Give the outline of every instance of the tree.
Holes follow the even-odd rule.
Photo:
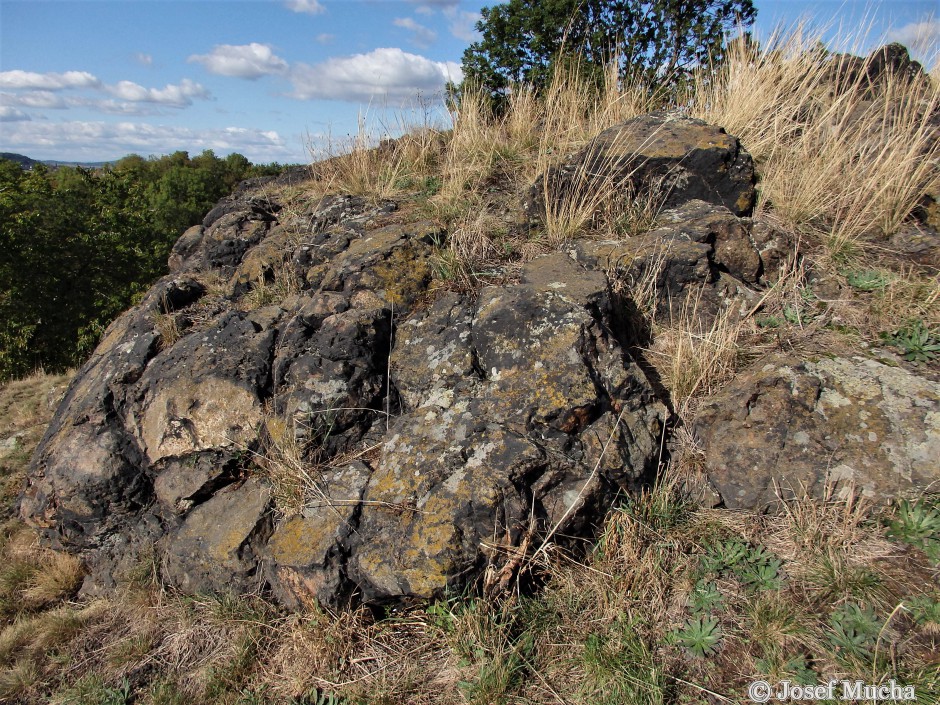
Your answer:
[[[652,83],[675,82],[697,64],[721,60],[727,33],[737,27],[748,27],[753,23],[756,12],[752,0],[540,0],[511,0],[505,3],[482,9],[481,17],[476,26],[483,38],[464,51],[463,70],[465,79],[499,95],[513,82],[528,82],[538,89],[545,86],[557,59],[580,54],[587,71],[598,71],[616,51],[619,59],[621,76],[642,78]]]
[[[39,365],[56,371],[77,364],[92,350],[105,326],[132,303],[165,269],[169,250],[184,229],[202,220],[203,215],[241,180],[256,174],[277,174],[281,169],[277,164],[256,166],[237,153],[220,160],[210,149],[191,159],[184,150],[158,159],[133,155],[123,158],[111,169],[62,168],[52,171],[39,164],[28,172],[12,161],[0,159],[0,381],[27,373]]]

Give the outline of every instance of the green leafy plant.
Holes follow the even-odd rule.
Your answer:
[[[735,572],[744,583],[753,589],[762,590],[772,590],[779,589],[781,585],[780,570],[783,562],[761,545],[748,549],[747,553]]]
[[[700,559],[699,570],[704,575],[715,575],[732,574],[748,587],[755,590],[772,590],[779,589],[781,585],[780,570],[783,562],[762,546],[751,547],[746,543],[737,539],[732,539],[712,544]],[[704,584],[701,579],[698,584]]]
[[[934,596],[923,595],[912,598],[908,603],[907,608],[913,621],[921,625],[931,624],[934,625],[940,625],[940,594],[934,593]]]
[[[830,620],[831,630],[827,638],[839,657],[871,658],[871,649],[874,645],[882,625],[872,609],[851,602],[843,605],[833,613]]]
[[[690,608],[695,613],[707,613],[719,607],[722,602],[722,596],[718,589],[717,584],[713,581],[708,581],[701,579],[696,583],[690,596]]]
[[[744,566],[739,574],[743,582],[751,588],[757,590],[778,590],[781,586],[781,579],[779,573],[781,562],[779,559],[774,559],[761,563],[749,563]]]
[[[888,535],[899,539],[924,551],[933,562],[940,562],[940,508],[934,499],[922,498],[914,502],[902,499],[898,504],[895,517],[888,522]]]
[[[714,654],[723,635],[721,627],[717,619],[713,617],[700,616],[687,621],[683,628],[675,630],[671,633],[674,642],[685,648],[694,656],[701,658]]]
[[[775,329],[781,327],[785,320],[775,315],[769,315],[756,318],[756,324],[761,328]]]
[[[744,542],[734,539],[712,544],[701,558],[700,564],[703,571],[709,573],[719,574],[727,570],[733,570],[748,554],[748,546]]]
[[[846,280],[849,285],[856,289],[863,291],[877,291],[884,290],[891,281],[890,275],[880,270],[853,270],[846,273]]]
[[[443,601],[435,601],[428,606],[425,611],[433,625],[445,632],[449,632],[453,630],[454,624],[454,616],[448,603]]]
[[[919,319],[890,333],[881,333],[882,339],[903,351],[903,356],[906,360],[919,363],[933,361],[940,350],[940,331],[930,329]]]

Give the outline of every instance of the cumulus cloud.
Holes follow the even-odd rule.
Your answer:
[[[288,66],[286,61],[275,55],[271,46],[254,42],[247,45],[216,45],[208,55],[193,55],[188,58],[189,62],[202,63],[210,73],[226,76],[243,78],[253,80],[266,75],[281,73],[287,70]]]
[[[323,44],[328,44],[333,42],[336,38],[334,34],[326,33],[319,33],[315,38],[318,43]]]
[[[127,82],[103,88],[119,98],[123,96],[122,100],[104,99],[86,96],[66,96],[48,91],[32,91],[16,93],[0,92],[0,106],[11,108],[23,108],[35,110],[62,110],[72,108],[82,108],[110,114],[129,115],[152,115],[160,112],[159,107],[183,108],[191,104],[191,97],[207,98],[209,93],[196,84],[186,81],[180,86],[168,86],[163,89],[149,89]]]
[[[169,84],[162,89],[146,88],[130,81],[121,81],[114,85],[106,86],[105,90],[112,95],[121,100],[132,102],[152,103],[174,107],[186,107],[192,104],[192,98],[209,99],[209,92],[200,84],[184,78],[179,85]]]
[[[196,129],[131,122],[112,123],[72,121],[61,123],[35,122],[19,122],[4,130],[4,147],[42,158],[89,159],[96,160],[132,153],[163,154],[178,150],[199,151],[210,149],[220,152],[239,151],[253,161],[267,161],[295,159],[298,149],[292,149],[276,131],[230,127],[218,129]]]
[[[64,109],[69,107],[68,101],[60,95],[50,91],[28,91],[20,93],[0,93],[0,105],[9,106],[14,106],[37,109]]]
[[[392,21],[395,26],[412,31],[411,41],[418,46],[426,48],[435,42],[437,38],[437,33],[431,29],[418,23],[411,18],[396,18]]]
[[[285,6],[292,11],[297,13],[312,14],[316,15],[326,13],[326,8],[317,0],[287,0]]]
[[[3,105],[5,106],[0,106],[0,122],[6,122],[29,121],[32,119],[30,115],[22,111],[12,107]]]
[[[903,44],[916,53],[922,53],[929,56],[940,48],[940,19],[928,19],[920,22],[911,23],[899,28],[890,30],[887,34],[888,41],[897,42]]]
[[[134,59],[139,63],[144,66],[149,67],[153,65],[153,59],[152,55],[145,53],[139,52],[134,54]]]
[[[460,65],[454,62],[436,62],[425,57],[405,52],[398,48],[380,48],[368,53],[331,59],[315,65],[298,64],[290,74],[294,89],[292,96],[299,99],[332,99],[350,101],[367,101],[375,97],[385,98],[392,101],[406,101],[422,93],[432,93],[442,90],[447,81],[459,82],[463,79]]]
[[[423,15],[432,15],[439,12],[448,20],[448,29],[453,36],[463,41],[470,42],[478,41],[481,37],[475,26],[481,18],[481,14],[477,12],[468,12],[459,8],[460,0],[410,0],[418,4],[415,13]]]
[[[93,88],[98,87],[102,84],[99,79],[90,73],[81,71],[70,71],[62,73],[38,73],[18,70],[0,72],[0,88],[19,89],[60,90],[74,88]]]

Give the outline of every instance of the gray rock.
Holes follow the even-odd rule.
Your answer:
[[[229,485],[190,512],[179,529],[167,538],[164,574],[171,583],[187,592],[207,591],[240,593],[261,587],[261,579],[257,573],[259,552],[270,534],[270,491],[265,483],[252,479],[239,486]]]
[[[813,361],[783,355],[769,358],[740,375],[702,409],[695,423],[695,432],[704,447],[707,476],[728,507],[754,509],[777,508],[779,499],[807,493],[822,498],[829,486],[842,495],[851,489],[880,502],[937,484],[940,477],[940,384],[906,370],[863,357],[825,358]]]

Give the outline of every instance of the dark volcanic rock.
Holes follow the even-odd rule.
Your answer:
[[[742,315],[757,301],[756,288],[776,280],[781,267],[794,255],[794,245],[788,236],[764,223],[734,216],[726,207],[693,199],[679,207],[663,212],[657,220],[658,227],[643,235],[619,241],[580,240],[573,245],[578,259],[589,266],[606,272],[627,299],[634,300],[645,286],[654,291],[656,312],[662,321],[680,317],[684,308],[692,307],[703,322],[710,323],[720,310],[731,309]]]
[[[735,137],[729,135],[722,129],[699,120],[666,113],[654,113],[635,118],[604,131],[581,150],[539,178],[529,192],[524,208],[534,219],[544,218],[547,197],[550,206],[568,200],[583,198],[586,193],[606,188],[611,183],[630,196],[654,190],[661,194],[664,208],[678,207],[691,199],[724,206],[736,215],[748,215],[753,208],[755,196],[753,161]]]
[[[138,306],[115,321],[75,379],[37,451],[19,510],[47,539],[83,555],[89,567],[85,592],[108,591],[140,558],[155,550],[166,581],[188,592],[267,590],[289,607],[431,597],[478,582],[497,587],[508,579],[523,554],[548,538],[560,542],[594,535],[614,499],[654,477],[670,423],[669,399],[636,351],[651,342],[637,314],[640,304],[666,318],[691,305],[706,326],[721,310],[746,314],[792,255],[793,245],[783,233],[745,217],[755,197],[750,159],[733,137],[697,121],[653,114],[605,132],[577,158],[546,176],[564,190],[573,171],[584,166],[633,190],[651,181],[667,181],[670,201],[653,231],[621,242],[573,241],[566,252],[549,253],[519,266],[514,279],[470,293],[433,291],[432,280],[444,231],[432,221],[409,221],[396,204],[340,195],[282,205],[270,181],[244,187],[181,237],[170,258],[172,274],[157,283]],[[825,463],[877,494],[927,481],[916,460],[936,452],[936,390],[923,380],[854,360],[784,361],[745,377],[702,413],[697,430],[705,443],[709,475],[729,507],[768,503],[774,478],[817,485]]]
[[[534,545],[551,530],[566,536],[592,534],[616,494],[634,487],[655,469],[668,412],[627,350],[606,275],[558,253],[527,263],[517,284],[485,288],[476,299],[449,293],[428,301],[434,245],[444,234],[431,222],[388,222],[395,206],[336,196],[287,213],[272,196],[247,189],[225,201],[178,242],[170,259],[175,274],[158,283],[139,306],[116,321],[77,377],[35,457],[20,512],[60,545],[83,552],[90,566],[85,592],[107,590],[152,546],[161,558],[164,579],[188,592],[268,588],[285,604],[341,603],[355,594],[367,600],[427,597],[501,571],[520,544]],[[292,491],[299,502],[279,504]]]

